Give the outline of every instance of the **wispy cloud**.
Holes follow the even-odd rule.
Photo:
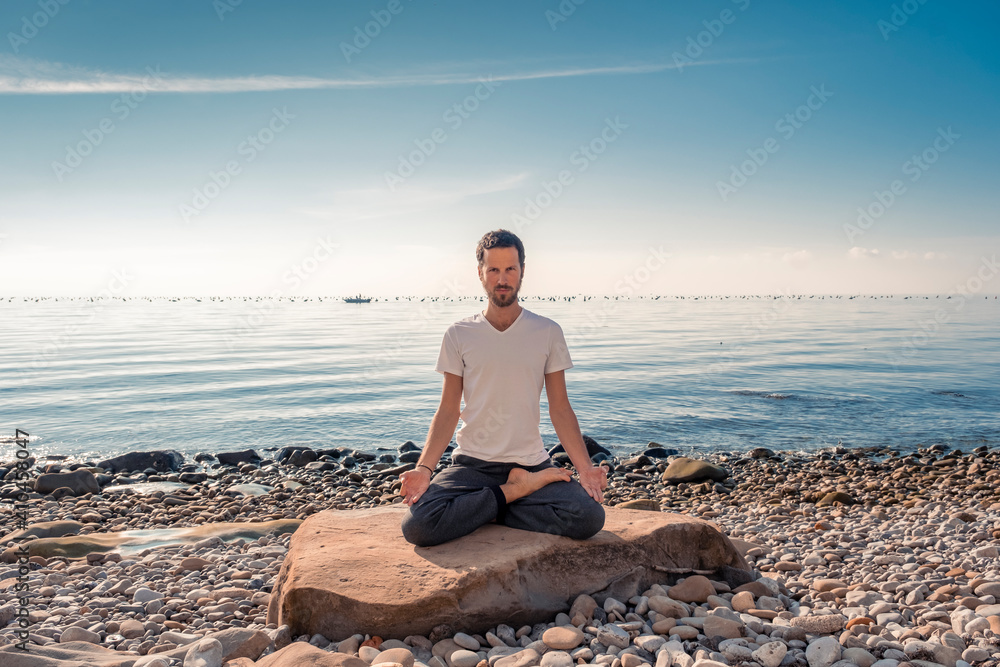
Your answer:
[[[367,188],[338,191],[328,196],[333,200],[330,204],[297,208],[295,212],[320,219],[344,222],[351,222],[397,216],[412,215],[416,212],[454,205],[467,198],[511,190],[521,185],[528,178],[528,173],[517,173],[486,180],[446,183],[439,187],[419,187],[411,184],[400,188],[395,192],[390,192],[384,187]]]
[[[375,76],[352,78],[331,78],[288,75],[254,75],[230,77],[209,77],[163,73],[158,66],[148,66],[140,73],[111,73],[88,68],[0,55],[0,94],[37,94],[42,95],[108,93],[126,93],[139,89],[148,92],[173,93],[221,93],[324,89],[349,89],[436,86],[476,83],[486,79],[503,82],[605,75],[634,75],[655,73],[676,68],[673,63],[650,63],[600,67],[567,67],[503,73],[489,72],[484,73],[452,72]],[[696,65],[719,64],[726,61],[704,61]]]

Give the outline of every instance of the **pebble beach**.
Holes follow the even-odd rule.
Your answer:
[[[187,659],[159,656],[236,627],[267,633],[267,645],[256,649],[258,662],[296,641],[371,664],[392,663],[410,667],[568,667],[574,664],[602,664],[610,667],[748,665],[752,667],[920,667],[1000,664],[1000,450],[947,451],[941,445],[908,453],[882,449],[835,448],[809,454],[756,449],[745,453],[713,454],[689,465],[704,467],[711,479],[681,483],[668,474],[677,452],[652,444],[629,457],[598,456],[611,471],[605,505],[686,514],[715,523],[744,554],[756,580],[735,588],[699,572],[669,579],[628,600],[579,598],[548,623],[521,627],[500,625],[478,636],[438,627],[428,636],[292,637],[287,628],[267,624],[267,606],[294,529],[224,540],[217,536],[136,546],[74,557],[55,555],[31,557],[30,645],[39,646],[82,640],[142,659],[136,665],[222,665],[221,655],[191,651]],[[398,503],[399,475],[412,467],[416,446],[408,443],[389,452],[286,449],[231,457],[225,465],[208,456],[168,471],[102,470],[95,462],[37,461],[36,473],[85,468],[96,475],[100,493],[32,493],[29,525],[63,521],[80,540],[127,531],[182,529],[221,523],[295,522],[323,510],[344,510]],[[17,564],[0,564],[0,646],[17,642]],[[15,488],[9,463],[0,492],[8,504]],[[13,525],[11,504],[2,506],[3,526]]]

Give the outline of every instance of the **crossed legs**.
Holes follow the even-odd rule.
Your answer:
[[[402,525],[402,532],[407,541],[418,546],[432,546],[461,537],[492,521],[518,529],[568,536],[575,539],[586,539],[600,531],[604,523],[604,510],[601,504],[592,499],[576,480],[564,481],[561,473],[548,461],[536,466],[526,467],[511,463],[495,463],[457,454],[452,465],[437,474],[429,488],[411,508]],[[517,498],[510,502],[501,487]]]

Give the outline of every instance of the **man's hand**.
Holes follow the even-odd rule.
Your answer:
[[[400,474],[401,487],[399,492],[408,506],[412,506],[423,494],[427,489],[430,483],[431,477],[431,472],[425,467],[419,466],[414,469]]]
[[[600,503],[603,502],[603,491],[607,486],[607,481],[608,467],[603,466],[592,466],[588,468],[578,470],[578,474],[581,485],[594,500]]]

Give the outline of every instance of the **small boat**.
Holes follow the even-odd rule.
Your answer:
[[[348,303],[370,303],[373,297],[362,297],[360,294],[355,297],[345,297],[344,301]]]

